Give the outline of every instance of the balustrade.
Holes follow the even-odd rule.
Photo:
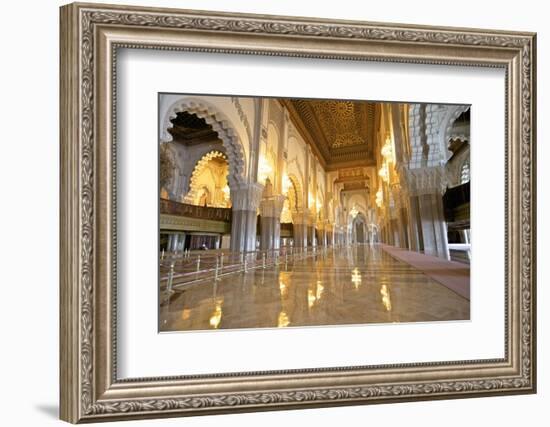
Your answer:
[[[162,214],[182,216],[192,218],[212,220],[216,221],[231,222],[231,218],[232,212],[231,208],[222,208],[192,205],[165,199],[160,199],[160,213]]]
[[[339,249],[339,245],[328,247],[287,247],[262,251],[242,252],[204,251],[199,254],[188,251],[178,252],[162,252],[160,258],[160,287],[169,293],[176,291],[184,286],[205,281],[218,281],[223,276],[247,272],[259,268],[277,267],[283,258],[286,269],[289,263],[320,255],[325,256],[327,251]]]

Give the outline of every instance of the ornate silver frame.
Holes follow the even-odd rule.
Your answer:
[[[431,27],[274,16],[236,14],[90,4],[73,4],[61,7],[61,32],[60,133],[61,137],[60,300],[60,347],[61,419],[74,423],[83,422],[297,408],[528,393],[536,391],[535,288],[536,274],[535,71],[536,35],[531,33]],[[506,76],[506,260],[505,355],[504,359],[262,372],[185,377],[118,380],[116,372],[116,280],[115,185],[114,130],[116,125],[114,92],[116,51],[118,47],[305,57],[505,68]]]

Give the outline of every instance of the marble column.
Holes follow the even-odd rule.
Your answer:
[[[176,251],[183,251],[185,242],[186,233],[179,233],[178,236],[178,241],[176,247]]]
[[[422,235],[421,230],[421,222],[420,218],[418,196],[409,196],[408,222],[409,224],[409,232],[411,248],[410,249],[414,251],[420,251],[423,247]]]
[[[438,193],[431,193],[418,196],[422,228],[422,237],[425,254],[436,256],[446,259],[450,259],[448,244],[446,223],[444,218],[442,196]]]
[[[329,244],[329,232],[327,228],[328,226],[324,224],[323,226],[322,237],[322,243],[324,247],[328,246]]]
[[[279,249],[280,247],[280,218],[283,207],[285,196],[281,195],[277,195],[273,196],[262,198],[259,206],[261,219],[260,228],[260,250]]]
[[[171,241],[170,250],[172,252],[176,252],[178,248],[179,238],[179,234],[172,234],[171,237],[172,237]]]
[[[256,250],[256,236],[257,212],[262,194],[263,189],[263,185],[258,183],[251,183],[247,184],[235,185],[231,187],[232,215],[230,249],[235,252],[250,251]]]
[[[295,247],[303,247],[307,245],[307,214],[302,211],[296,211],[292,213],[293,227],[293,241]]]
[[[409,207],[407,217],[409,224],[411,249],[422,251],[426,254],[450,260],[448,245],[447,226],[445,221],[442,195],[446,185],[445,171],[440,165],[431,167],[421,167],[406,171],[406,183],[409,195],[408,199]]]
[[[314,235],[314,229],[313,225],[309,224],[307,224],[306,229],[306,246],[308,246],[309,247],[314,245],[314,240],[315,242]]]
[[[309,212],[308,211],[307,218],[307,246],[315,246],[316,244],[315,227],[315,216]]]
[[[399,247],[406,249],[409,249],[409,245],[406,227],[405,212],[404,214],[405,209],[400,205],[397,210],[396,214],[397,218],[397,226],[399,238]]]

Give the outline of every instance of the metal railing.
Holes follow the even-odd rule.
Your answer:
[[[329,250],[336,250],[340,246],[318,246],[314,247],[285,247],[278,249],[237,253],[226,251],[206,251],[160,252],[160,289],[170,293],[189,285],[205,281],[215,282],[228,275],[244,273],[256,269],[265,269],[270,267],[282,265],[286,268],[296,261],[325,254]]]

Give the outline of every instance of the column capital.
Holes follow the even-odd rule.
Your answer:
[[[261,217],[270,217],[279,218],[281,214],[286,197],[283,195],[275,195],[273,196],[265,197],[261,198],[259,205],[260,213]]]
[[[307,210],[303,209],[305,210],[291,211],[292,219],[294,224],[303,224],[307,225],[308,223],[308,214]]]
[[[230,191],[232,206],[232,210],[249,210],[254,211],[258,209],[262,196],[264,185],[255,182],[253,183],[239,184],[230,186]]]
[[[410,170],[404,170],[403,176],[405,180],[407,189],[409,195],[414,196],[429,194],[438,194],[442,195],[445,191],[447,182],[445,171],[443,166],[435,166],[431,167],[427,167]]]

